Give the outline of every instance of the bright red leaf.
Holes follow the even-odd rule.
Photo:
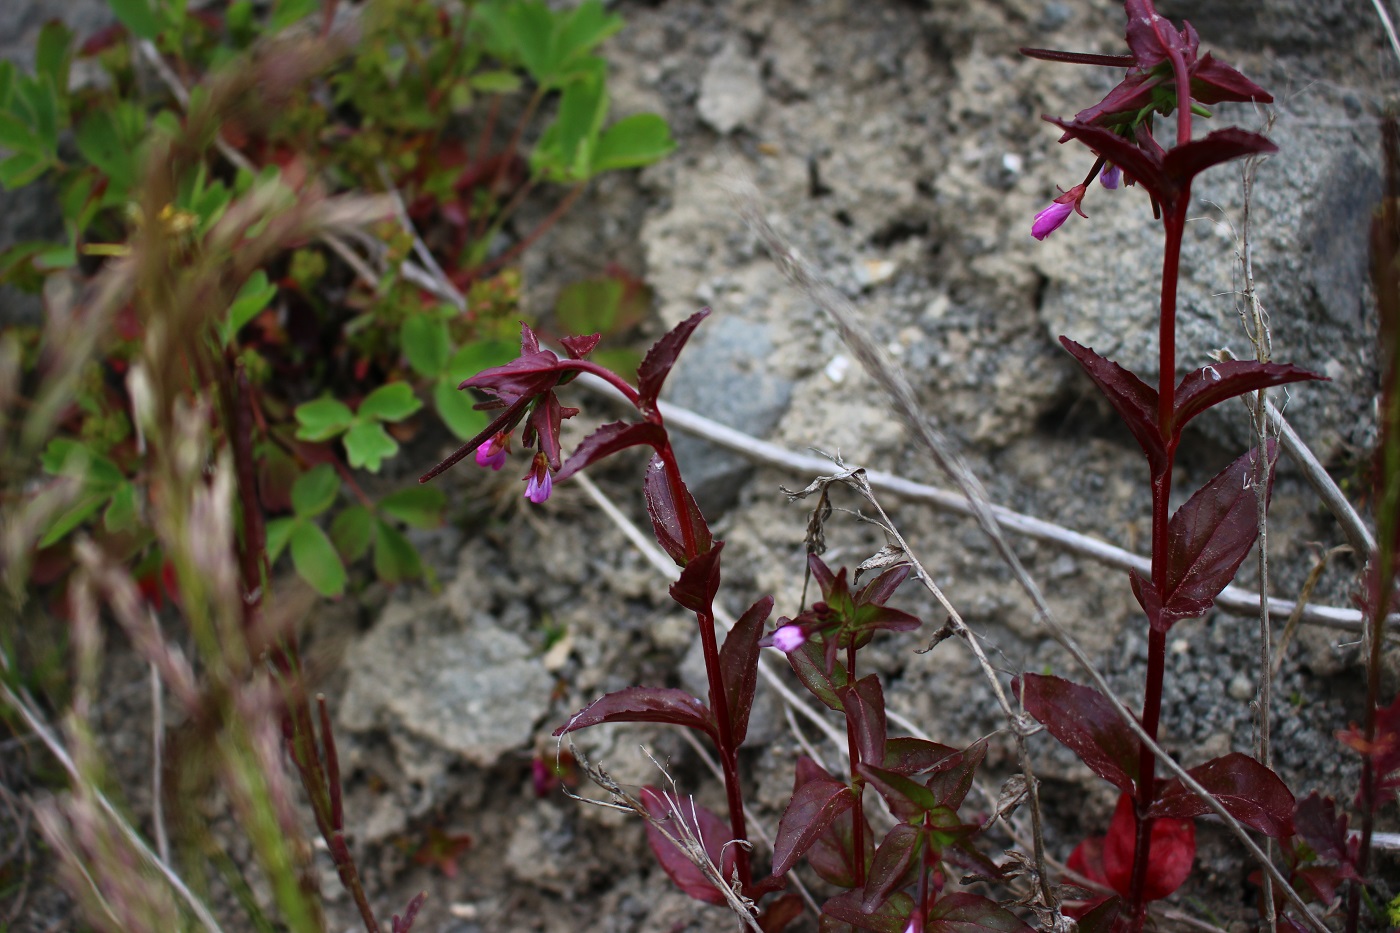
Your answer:
[[[1158,819],[1152,822],[1150,851],[1143,896],[1148,901],[1161,899],[1173,893],[1189,876],[1195,853],[1194,823],[1190,820]],[[1125,897],[1129,895],[1133,865],[1137,822],[1132,797],[1125,793],[1120,798],[1103,845],[1103,870],[1109,886]]]

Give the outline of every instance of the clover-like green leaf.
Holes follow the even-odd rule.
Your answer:
[[[269,563],[275,562],[285,548],[293,530],[303,522],[297,517],[282,517],[271,520],[267,523],[265,531],[265,546]]]
[[[348,430],[355,422],[355,416],[345,404],[327,396],[298,406],[294,413],[299,425],[296,437],[301,440],[320,441],[329,439]]]
[[[356,414],[362,424],[370,419],[388,422],[397,422],[418,411],[422,406],[422,402],[416,396],[411,385],[407,382],[397,381],[379,387],[363,400]]]
[[[443,422],[458,439],[464,441],[476,436],[487,426],[489,419],[485,412],[474,409],[474,400],[468,392],[456,388],[459,380],[448,377],[437,382],[433,389],[434,405]]]
[[[343,594],[347,578],[345,567],[326,533],[314,523],[304,521],[297,523],[290,533],[290,548],[293,564],[298,574],[320,594],[329,597],[337,597]]]
[[[374,538],[375,524],[371,511],[363,505],[355,505],[341,511],[332,522],[330,530],[331,539],[339,552],[346,561],[356,561],[365,554]]]
[[[292,488],[291,499],[294,511],[299,517],[308,518],[321,514],[333,504],[341,486],[341,480],[333,465],[324,462],[303,474],[296,480]]]
[[[447,363],[451,347],[447,324],[441,318],[431,314],[417,314],[406,318],[400,328],[400,344],[409,364],[422,376],[431,378],[440,375]]]
[[[376,575],[385,583],[394,584],[422,576],[423,568],[417,551],[405,536],[386,522],[376,521],[376,531],[374,549],[374,564]]]
[[[344,436],[347,458],[351,466],[377,472],[381,469],[383,460],[396,454],[400,446],[384,429],[378,422],[369,421],[356,423]]]

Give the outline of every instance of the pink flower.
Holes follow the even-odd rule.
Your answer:
[[[547,459],[543,453],[537,453],[533,461],[531,469],[525,480],[527,484],[524,496],[535,504],[541,504],[548,499],[552,491],[552,476]]]
[[[1119,187],[1121,180],[1121,169],[1115,164],[1110,163],[1106,164],[1100,175],[1100,180],[1103,187],[1111,190]]]
[[[772,644],[782,652],[789,653],[799,648],[806,640],[806,636],[801,627],[795,624],[788,624],[777,629],[772,636]]]
[[[498,471],[502,468],[506,461],[509,442],[509,436],[502,432],[481,443],[476,450],[475,459],[478,465]]]
[[[1080,184],[1057,197],[1051,204],[1036,215],[1032,229],[1032,236],[1039,240],[1043,240],[1062,225],[1072,213],[1077,212],[1082,216],[1086,216],[1079,205],[1086,191],[1086,185]]]

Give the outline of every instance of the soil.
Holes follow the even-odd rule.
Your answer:
[[[656,110],[670,120],[679,149],[658,166],[601,180],[525,261],[527,310],[546,313],[560,287],[614,262],[643,276],[657,296],[650,338],[706,305],[714,310],[676,373],[670,400],[791,449],[837,451],[849,462],[944,486],[947,481],[890,416],[889,405],[807,298],[787,284],[733,210],[725,180],[752,176],[772,222],[859,307],[867,325],[912,378],[928,413],[972,466],[994,502],[1142,552],[1149,520],[1142,455],[1055,339],[1066,333],[1151,377],[1158,232],[1141,191],[1093,189],[1086,210],[1043,244],[1028,236],[1033,214],[1087,172],[1091,158],[1039,118],[1074,114],[1114,82],[1110,72],[1025,59],[1016,50],[1028,45],[1113,53],[1121,47],[1122,7],[1108,0],[735,0],[614,3],[628,26],[608,44],[615,115]],[[652,859],[636,819],[532,788],[531,758],[555,754],[551,731],[599,694],[636,683],[700,688],[695,627],[665,596],[666,583],[576,484],[562,484],[543,508],[522,501],[516,477],[460,467],[442,478],[456,506],[453,527],[417,538],[437,570],[438,588],[377,589],[317,612],[307,635],[337,720],[352,842],[381,918],[427,891],[419,931],[732,931],[732,916],[679,894]],[[1346,488],[1355,489],[1374,430],[1375,326],[1364,276],[1365,228],[1380,182],[1375,112],[1396,67],[1367,3],[1248,0],[1227,17],[1214,4],[1160,2],[1164,15],[1191,18],[1215,53],[1276,92],[1278,156],[1261,167],[1254,209],[1256,270],[1274,328],[1273,354],[1332,376],[1289,393],[1288,415]],[[726,553],[721,604],[735,614],[766,593],[789,615],[800,603],[807,513],[780,493],[813,477],[747,463],[697,444],[685,464],[708,480],[701,501]],[[1046,633],[973,522],[894,497],[882,503],[928,569],[985,643],[1004,679],[1024,670],[1084,678]],[[1272,705],[1277,769],[1291,788],[1352,798],[1359,768],[1333,737],[1363,708],[1356,635],[1304,625],[1285,653]],[[876,639],[863,663],[883,676],[889,705],[942,743],[991,738],[983,784],[993,793],[1015,764],[1005,725],[971,656],[956,640],[917,654],[944,617],[930,598],[907,587],[896,601],[927,620],[924,630]],[[1257,621],[1216,612],[1172,630],[1162,738],[1189,765],[1232,751],[1251,752]],[[1146,661],[1145,623],[1122,574],[1041,542],[1014,542],[1063,622],[1127,700],[1137,702]],[[1213,346],[1248,346],[1237,322],[1239,174],[1223,168],[1200,187],[1183,285],[1183,363],[1199,367]],[[685,792],[720,810],[719,784],[673,729],[609,725],[577,734],[578,747],[627,786],[662,782],[658,761]],[[1272,593],[1294,599],[1321,552],[1344,539],[1294,465],[1280,462],[1270,526]],[[1043,734],[1033,739],[1051,855],[1062,861],[1079,840],[1106,827],[1115,793]],[[1170,905],[1228,929],[1248,929],[1255,914],[1249,864],[1223,828],[1201,821],[1196,872]],[[764,686],[743,763],[759,824],[775,828],[803,742],[836,759],[810,727],[800,741]],[[1177,482],[1184,495],[1237,457],[1247,440],[1246,413],[1230,408],[1187,433]],[[149,714],[136,662],[109,668],[115,695],[104,714],[112,747],[142,748]],[[623,455],[591,473],[608,497],[645,529],[638,458]],[[829,527],[828,563],[856,565],[885,542],[873,528],[839,512]],[[37,875],[16,931],[76,927],[61,893]],[[332,930],[359,928],[328,857],[317,855]],[[1313,600],[1347,607],[1358,567],[1341,557],[1325,570]],[[413,857],[431,832],[472,837],[450,869]],[[617,411],[579,392],[585,411],[569,425],[572,442]],[[422,440],[399,459],[408,476],[446,451]],[[1226,105],[1213,124],[1259,127],[1262,115]],[[130,751],[129,800],[144,815],[139,751]],[[1391,852],[1377,869],[1394,896],[1400,861]],[[1237,583],[1257,578],[1252,558]],[[1381,829],[1397,830],[1393,805]]]

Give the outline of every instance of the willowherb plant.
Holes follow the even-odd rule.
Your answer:
[[[1146,190],[1165,233],[1161,276],[1158,383],[1156,387],[1067,337],[1060,340],[1127,425],[1147,458],[1152,500],[1151,577],[1129,572],[1132,589],[1147,618],[1149,655],[1140,724],[1154,740],[1160,724],[1167,633],[1178,620],[1203,615],[1237,571],[1256,539],[1255,485],[1271,486],[1276,450],[1272,441],[1243,455],[1169,514],[1173,469],[1183,429],[1196,416],[1229,399],[1269,387],[1321,377],[1291,365],[1256,361],[1227,361],[1201,367],[1177,381],[1175,326],[1180,257],[1192,182],[1200,172],[1227,161],[1276,151],[1274,144],[1261,135],[1230,127],[1193,140],[1193,116],[1209,116],[1205,105],[1226,101],[1271,102],[1269,94],[1231,67],[1199,51],[1199,38],[1189,23],[1179,29],[1155,12],[1151,0],[1126,0],[1128,57],[1100,56],[1027,49],[1023,53],[1050,60],[1129,67],[1127,76],[1106,98],[1067,121],[1047,118],[1097,156],[1088,176],[1037,216],[1031,234],[1042,240],[1078,209],[1095,174],[1111,189],[1121,180]],[[1106,838],[1087,841],[1076,852],[1071,864],[1126,898],[1124,919],[1130,930],[1142,929],[1148,902],[1170,894],[1188,877],[1195,848],[1191,819],[1206,812],[1206,804],[1175,781],[1158,781],[1151,749],[1138,741],[1097,691],[1053,677],[1025,675],[1016,683],[1028,711],[1123,794]],[[1189,771],[1238,821],[1273,838],[1293,834],[1294,797],[1276,774],[1255,759],[1236,752],[1203,764]],[[1153,135],[1155,116],[1176,114],[1176,141],[1167,149]]]

